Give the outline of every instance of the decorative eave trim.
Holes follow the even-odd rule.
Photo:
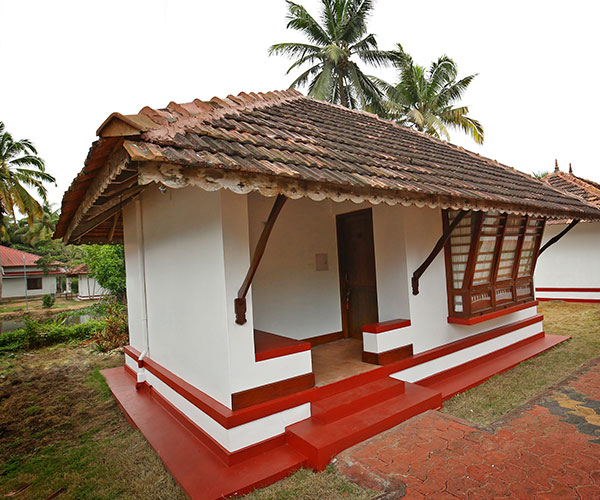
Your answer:
[[[63,238],[64,242],[69,242],[71,236],[83,218],[99,197],[111,183],[126,167],[130,161],[130,157],[124,148],[119,147],[111,154],[103,168],[98,174],[88,189],[83,199],[72,218]]]
[[[327,199],[337,202],[351,201],[358,204],[364,202],[376,205],[384,203],[391,206],[396,205],[462,210],[486,211],[495,210],[513,214],[547,217],[564,217],[568,215],[579,218],[587,218],[584,214],[565,212],[558,213],[524,205],[519,206],[506,202],[461,199],[453,199],[448,196],[420,194],[404,191],[347,187],[278,176],[214,168],[200,168],[164,162],[144,161],[139,164],[139,184],[144,185],[156,182],[170,188],[177,189],[189,186],[196,186],[208,191],[228,189],[237,194],[247,194],[251,192],[257,192],[264,196],[271,197],[281,194],[291,199],[308,198],[314,201],[321,201]]]

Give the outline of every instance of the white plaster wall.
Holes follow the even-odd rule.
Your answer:
[[[379,322],[391,320],[410,318],[410,306],[408,282],[408,273],[406,255],[406,237],[404,228],[405,208],[398,206],[389,206],[384,204],[373,207],[373,224],[376,265],[376,272],[378,299]]]
[[[252,293],[247,296],[247,324],[235,324],[234,300],[250,266],[247,197],[227,191],[208,192],[192,187],[160,193],[156,187],[149,187],[142,195],[141,202],[148,319],[149,357],[178,376],[225,405],[231,407],[230,394],[310,372],[311,368],[310,351],[256,363],[254,355]],[[137,233],[136,203],[127,206],[124,213],[125,247],[131,345],[142,352],[146,348],[144,339],[142,289],[138,251],[141,239]]]
[[[126,272],[126,286],[128,317],[129,339],[130,344],[141,352],[145,351],[145,343],[142,320],[142,279],[140,273],[138,254],[138,242],[140,239],[137,231],[136,222],[136,204],[133,202],[125,206],[122,211],[123,215],[124,239],[124,248]]]
[[[148,355],[155,361],[223,404],[230,405],[230,383],[228,370],[229,358],[225,296],[223,244],[221,224],[221,196],[219,192],[205,192],[195,188],[170,190],[163,195],[154,185],[143,192],[141,199],[143,222],[149,344]],[[142,323],[142,284],[137,257],[139,240],[136,236],[135,203],[128,207],[124,218],[125,242],[128,282],[128,296],[132,313],[132,345],[138,349],[145,350]]]
[[[535,287],[570,288],[600,288],[600,222],[590,222],[588,223],[580,223],[576,226],[560,240],[548,249],[539,257],[535,273]],[[563,224],[548,224],[545,230],[543,244],[567,227]],[[539,297],[548,295],[538,292]],[[561,297],[567,297],[564,293],[560,293]]]
[[[307,199],[287,200],[276,222],[252,287],[255,324],[257,329],[297,339],[303,339],[340,331],[342,327],[338,271],[335,208],[330,201],[315,202]],[[254,250],[275,199],[254,194],[249,196],[250,247]],[[316,253],[326,253],[328,257],[328,271],[316,271],[315,257]],[[356,210],[362,208],[355,205],[349,208]]]
[[[109,291],[107,291],[100,286],[95,279],[88,274],[79,274],[78,277],[78,286],[79,288],[78,297],[82,299],[87,299],[107,295]]]
[[[380,321],[409,317],[408,290],[406,286],[405,241],[402,220],[402,207],[397,206],[357,204],[351,202],[339,203],[328,200],[317,202],[307,199],[287,200],[277,220],[253,284],[254,321],[257,329],[297,339],[303,339],[340,331],[342,327],[341,318],[336,221],[336,215],[369,208],[373,208],[373,224],[379,316]],[[249,195],[250,236],[251,248],[255,247],[273,204],[273,198],[266,198],[259,195]],[[316,271],[316,256],[320,252],[328,255],[328,271]]]
[[[25,278],[19,277],[8,277],[4,276],[2,279],[2,295],[5,298],[20,297],[25,297]],[[50,275],[48,276],[42,276],[42,289],[36,290],[28,290],[26,294],[30,297],[56,293],[56,275]]]
[[[404,236],[406,243],[406,258],[407,264],[406,287],[409,291],[410,316],[411,326],[396,330],[394,336],[388,335],[378,339],[367,340],[367,347],[375,352],[380,352],[413,343],[413,350],[415,354],[534,315],[537,313],[537,308],[533,307],[471,326],[447,323],[448,311],[444,251],[440,252],[421,278],[419,286],[420,293],[414,296],[410,284],[410,279],[413,273],[425,260],[442,234],[442,221],[440,209],[407,207],[403,209]]]

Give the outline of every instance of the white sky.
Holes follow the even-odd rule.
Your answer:
[[[16,139],[26,137],[33,141],[59,185],[49,189],[50,200],[56,204],[82,166],[98,127],[111,112],[135,113],[144,106],[163,107],[171,101],[181,102],[252,91],[286,89],[294,77],[284,74],[290,62],[285,58],[268,57],[267,50],[272,43],[301,40],[297,34],[285,29],[285,0],[199,0],[112,0],[94,1],[0,0],[0,49],[3,70],[0,79],[0,119]],[[505,0],[501,2],[432,0],[426,1],[378,0],[368,29],[377,35],[381,49],[390,49],[399,41],[419,65],[427,65],[445,52],[457,62],[460,76],[479,72],[463,101],[486,128],[486,143],[480,147],[459,132],[452,133],[452,142],[527,172],[553,169],[555,157],[564,170],[572,161],[575,174],[600,182],[596,126],[600,109],[596,91],[600,78],[598,55],[600,37],[597,2],[580,0],[563,1]],[[319,0],[297,0],[317,16]],[[393,72],[368,68],[366,72],[394,80]]]

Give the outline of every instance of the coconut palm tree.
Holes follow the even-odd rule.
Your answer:
[[[55,183],[55,178],[46,172],[44,162],[38,155],[37,151],[29,140],[23,139],[18,141],[14,140],[11,134],[5,131],[4,123],[0,121],[0,204],[3,210],[11,215],[15,223],[17,222],[15,208],[27,217],[31,225],[34,218],[43,216],[43,209],[39,202],[27,191],[26,187],[33,188],[44,203],[47,203],[45,182]],[[0,276],[0,299],[2,296],[2,281]]]
[[[480,145],[484,140],[484,131],[480,122],[468,116],[468,106],[455,106],[476,76],[471,74],[457,81],[458,73],[456,63],[446,55],[431,64],[428,70],[421,66],[414,64],[412,57],[406,53],[398,43],[394,63],[399,72],[400,82],[392,86],[381,80],[377,80],[378,85],[387,96],[386,106],[388,118],[439,138],[450,139],[448,128],[459,129],[472,137]]]
[[[43,207],[43,214],[39,217],[34,217],[33,222],[25,225],[14,233],[20,237],[21,243],[35,248],[38,244],[51,240],[53,234],[60,215],[58,210],[53,210],[51,205],[45,203]]]
[[[7,213],[11,215],[16,223],[16,210],[27,216],[31,223],[35,217],[43,217],[43,206],[28,192],[27,188],[32,188],[43,202],[47,203],[47,194],[44,182],[55,183],[55,178],[46,172],[44,162],[38,155],[37,150],[29,140],[23,139],[18,141],[14,140],[11,134],[5,131],[4,123],[0,122],[0,202]]]
[[[376,112],[383,112],[382,103],[383,94],[370,78],[362,72],[354,59],[373,65],[378,66],[391,62],[391,53],[378,50],[375,35],[367,33],[366,21],[373,8],[373,0],[321,0],[320,23],[312,17],[304,7],[288,0],[288,28],[301,32],[308,39],[308,43],[281,43],[273,45],[269,51],[270,55],[284,55],[296,59],[287,72],[309,65],[292,83],[291,88],[308,85],[308,94],[313,97],[352,108],[369,108]]]

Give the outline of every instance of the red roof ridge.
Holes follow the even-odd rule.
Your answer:
[[[152,120],[158,127],[144,131],[147,139],[161,139],[172,137],[177,133],[191,127],[195,124],[204,123],[210,120],[219,119],[228,114],[238,114],[246,111],[250,111],[291,101],[306,97],[301,93],[294,89],[276,91],[249,93],[241,92],[237,96],[229,95],[225,98],[214,97],[208,101],[196,100],[186,103],[176,103],[172,101],[164,109],[156,109],[145,107],[140,110],[140,115],[144,115]]]

